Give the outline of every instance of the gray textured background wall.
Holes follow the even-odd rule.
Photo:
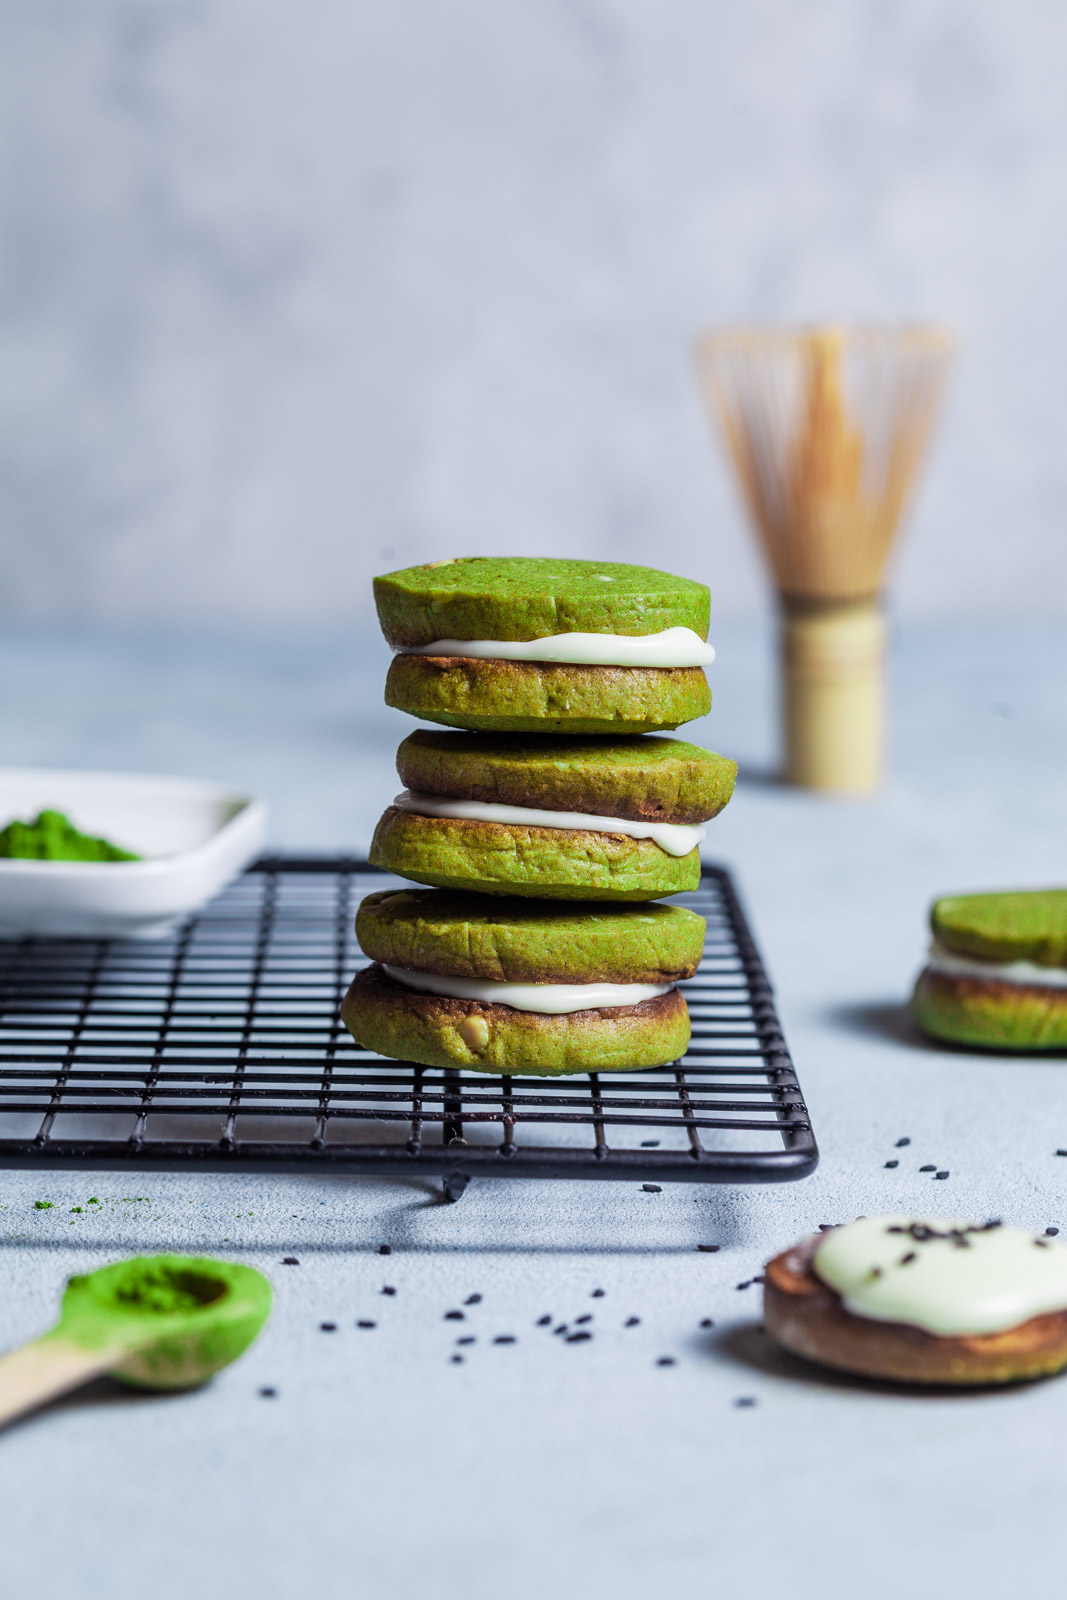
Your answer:
[[[897,569],[897,608],[905,614],[1067,612],[1064,286],[1067,281],[1067,11],[1058,0],[192,0],[2,0],[0,18],[3,279],[0,297],[0,612],[12,618],[326,620],[365,612],[370,572],[444,554],[515,551],[650,558],[711,581],[721,614],[753,614],[765,591],[726,472],[702,417],[688,356],[694,331],[721,320],[825,316],[947,318],[963,341],[946,418]]]

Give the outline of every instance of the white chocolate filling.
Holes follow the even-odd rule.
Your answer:
[[[1002,963],[985,961],[960,955],[948,949],[935,940],[931,945],[928,960],[929,969],[951,975],[996,981],[1015,985],[1067,989],[1067,968],[1041,966],[1024,960]]]
[[[872,1320],[905,1323],[939,1336],[978,1335],[1011,1329],[1040,1314],[1067,1309],[1067,1250],[1050,1239],[1036,1237],[1024,1230],[996,1225],[974,1228],[955,1222],[918,1220],[904,1215],[863,1219],[825,1233],[812,1261],[816,1275],[841,1295],[847,1311]]]
[[[419,815],[484,821],[493,823],[622,834],[637,839],[651,839],[670,856],[679,857],[687,855],[707,837],[704,826],[635,821],[587,814],[513,806],[473,800],[459,800],[405,790],[395,797],[393,804],[399,809]]]
[[[604,633],[566,633],[525,641],[441,639],[419,647],[402,647],[402,653],[419,653],[423,655],[631,667],[668,668],[705,667],[715,660],[715,650],[688,627],[678,626],[647,635],[623,636]]]
[[[581,984],[538,984],[463,978],[418,972],[383,963],[384,970],[395,981],[413,989],[447,997],[506,1005],[518,1010],[549,1015],[559,1015],[587,1009],[638,1004],[669,992],[675,984],[621,984],[603,983]]]

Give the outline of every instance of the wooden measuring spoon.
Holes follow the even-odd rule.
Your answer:
[[[200,1385],[242,1353],[261,1331],[270,1310],[272,1293],[268,1279],[251,1267],[209,1258],[161,1255],[130,1258],[68,1280],[58,1323],[48,1333],[0,1358],[0,1426],[56,1397],[105,1373],[131,1386],[164,1390]]]

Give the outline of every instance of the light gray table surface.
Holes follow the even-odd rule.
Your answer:
[[[1061,628],[968,624],[908,631],[896,640],[891,781],[875,800],[825,800],[775,784],[770,636],[760,627],[719,628],[713,714],[691,734],[742,761],[737,796],[711,830],[707,854],[734,867],[768,966],[823,1152],[808,1181],[762,1189],[480,1180],[450,1207],[424,1182],[153,1175],[139,1179],[0,1172],[0,1344],[13,1346],[50,1322],[63,1278],[129,1251],[166,1249],[227,1252],[268,1272],[278,1292],[273,1320],[252,1352],[201,1392],[163,1399],[131,1396],[103,1383],[0,1436],[0,1592],[17,1600],[184,1595],[521,1597],[546,1595],[979,1596],[1062,1582],[1067,1380],[996,1393],[920,1395],[834,1379],[778,1355],[760,1332],[759,1287],[742,1288],[769,1255],[819,1224],[892,1209],[1067,1228],[1067,1079],[1065,1064],[942,1052],[916,1039],[901,1007],[924,951],[926,906],[936,893],[1065,881],[1065,644]],[[190,773],[245,784],[269,799],[277,845],[314,851],[365,846],[376,815],[394,791],[392,751],[408,724],[379,704],[385,647],[354,636],[236,638],[8,630],[0,633],[0,724],[5,762]],[[533,1326],[542,1313],[568,1318],[593,1311],[595,1339],[571,1346]],[[484,1297],[461,1328],[443,1317],[473,1292]],[[465,1329],[478,1337],[461,1366],[448,1359]],[[71,1212],[92,1193],[105,1201],[96,1216]],[[951,1174],[942,1182],[918,1171],[928,1161]]]

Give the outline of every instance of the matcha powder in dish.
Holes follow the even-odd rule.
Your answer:
[[[42,810],[33,822],[11,821],[0,833],[0,858],[61,861],[102,862],[133,861],[141,859],[137,854],[123,849],[104,839],[81,833],[64,814],[54,810]]]

